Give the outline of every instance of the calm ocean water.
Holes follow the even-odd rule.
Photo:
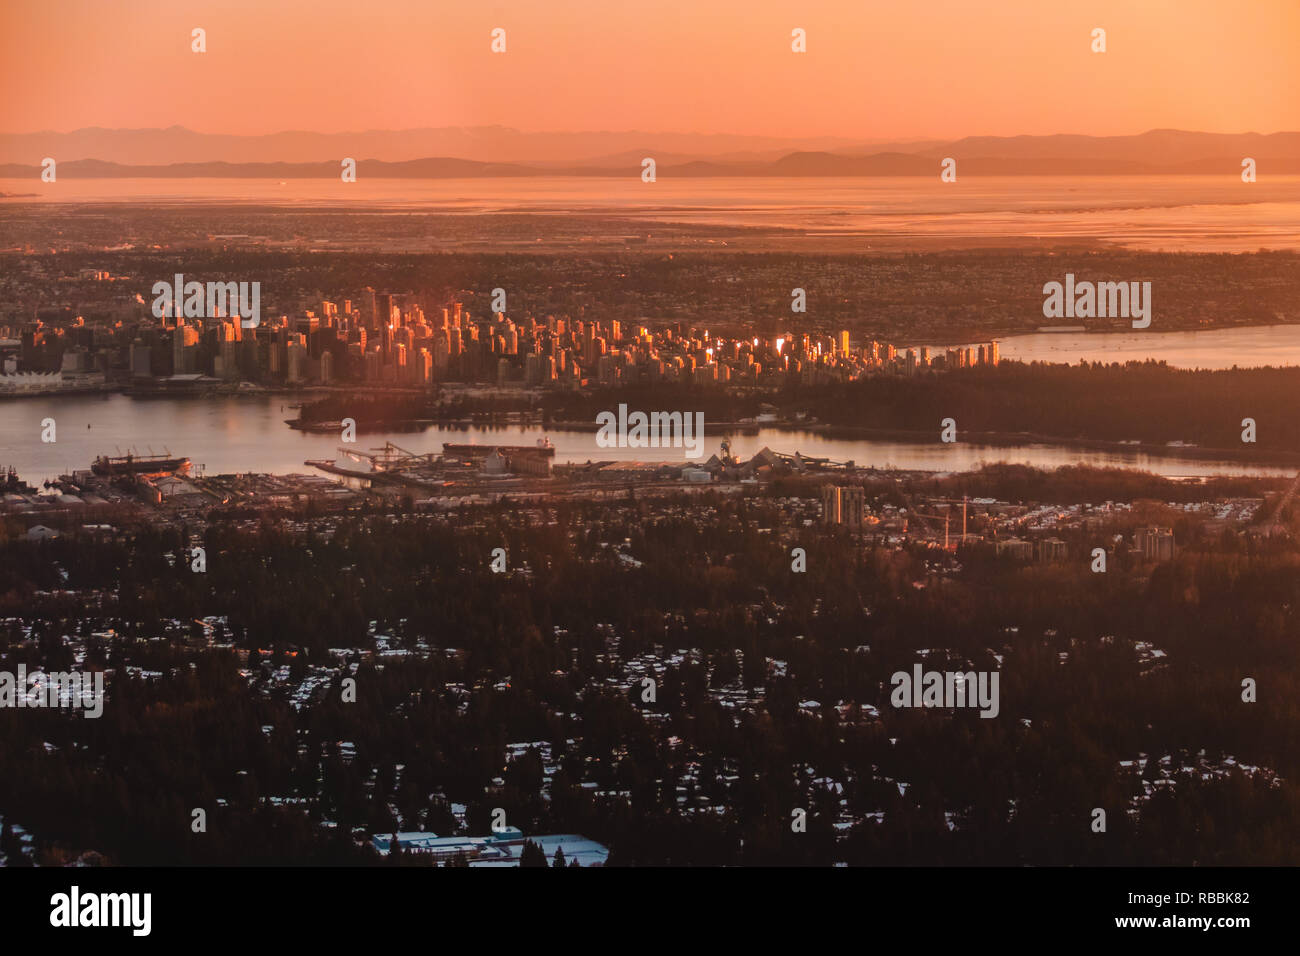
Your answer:
[[[285,473],[312,471],[304,463],[305,459],[338,458],[339,436],[301,433],[288,428],[283,421],[296,415],[284,396],[236,396],[201,399],[138,399],[116,394],[100,396],[67,396],[13,400],[0,404],[0,467],[12,465],[32,484],[88,465],[96,455],[131,450],[188,456],[209,473],[256,472]],[[1131,453],[1096,452],[1050,445],[995,446],[832,439],[814,433],[762,428],[756,433],[730,435],[734,453],[747,458],[766,445],[777,451],[853,461],[862,466],[961,472],[987,462],[1009,461],[1050,468],[1082,461],[1101,466],[1130,467],[1172,476],[1249,474],[1292,475],[1295,469],[1260,467]],[[430,428],[421,433],[367,433],[358,436],[357,451],[375,448],[390,440],[414,452],[441,451],[443,441],[534,445],[544,434],[556,445],[556,462],[607,460],[686,462],[683,449],[625,449],[597,447],[595,432],[559,431],[517,427],[467,430]],[[41,420],[50,416],[57,422],[57,443],[40,442]],[[722,435],[708,434],[704,443],[705,457],[717,451]]]
[[[1300,325],[1274,325],[1252,327],[1174,332],[1088,333],[1042,333],[1009,336],[999,340],[1002,357],[1021,361],[1075,364],[1081,361],[1104,363],[1155,360],[1182,368],[1218,369],[1300,365]]]

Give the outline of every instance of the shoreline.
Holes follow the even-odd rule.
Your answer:
[[[118,381],[37,391],[0,392],[0,404],[9,399],[46,398],[68,395],[120,394],[139,399],[162,398],[189,399],[219,396],[310,395],[356,394],[363,390],[370,395],[395,395],[418,396],[430,393],[430,386],[372,385],[353,383],[342,385],[268,385],[243,381],[231,382],[225,381],[170,387],[165,380],[152,380],[146,384]],[[924,341],[904,342],[895,346],[900,350],[926,347],[932,350],[969,347],[995,340],[1004,347],[1009,340],[1041,336],[1077,336],[1086,338],[1128,334],[1131,330],[1123,327],[1108,328],[1080,327],[1037,327],[1033,329],[997,328],[979,330],[978,334],[959,335],[945,342]],[[1266,331],[1300,326],[1300,321],[1275,321],[1266,322],[1226,323],[1207,327],[1162,329],[1144,334],[1165,336],[1234,331]],[[538,386],[497,386],[484,382],[443,381],[432,383],[434,389],[447,390],[450,394],[484,388],[512,392],[522,396],[547,394],[548,389]],[[1207,371],[1258,371],[1300,368],[1300,360],[1292,363],[1208,368],[1203,366],[1173,365],[1168,367],[1188,372]],[[1038,359],[1029,362],[1004,356],[1003,361],[1028,365],[1041,364],[1074,367],[1086,360],[1049,362]],[[877,334],[863,332],[863,340]]]
[[[955,443],[997,448],[1008,447],[1047,446],[1097,452],[1144,454],[1153,457],[1273,467],[1295,466],[1300,471],[1300,450],[1265,451],[1068,437],[1019,432],[986,431],[968,432]],[[914,445],[936,444],[936,438],[929,432],[820,423],[756,422],[705,422],[704,435],[756,434],[764,429],[789,434],[803,433],[841,441],[892,442]],[[498,423],[469,421],[462,419],[422,419],[378,424],[357,422],[356,435],[379,434],[389,431],[423,432],[431,428],[465,431],[519,428],[541,432],[595,433],[602,427],[594,421],[514,421]],[[286,419],[290,428],[305,432],[328,433],[339,429],[339,422],[324,422],[304,427]]]

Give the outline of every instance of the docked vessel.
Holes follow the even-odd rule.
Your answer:
[[[143,456],[128,454],[120,457],[98,456],[92,464],[92,472],[102,476],[161,473],[166,472],[188,473],[191,461],[188,457],[172,457],[165,455],[147,455]]]
[[[485,458],[495,450],[502,455],[531,455],[550,458],[555,456],[555,447],[547,438],[538,439],[537,445],[454,444],[444,443],[442,453],[446,456],[469,458]]]

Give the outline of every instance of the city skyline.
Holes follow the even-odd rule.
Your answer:
[[[1300,853],[1300,416],[1300,0],[880,0],[430,3],[426,0],[46,0],[0,14],[0,445],[0,873],[16,929],[104,928],[182,940],[209,917],[244,941],[439,927],[420,868],[600,868],[587,883],[621,893],[620,869],[847,868],[892,925],[923,925],[939,895],[998,916],[1013,939],[1101,929],[1266,927],[1282,894],[1256,891]],[[451,873],[436,881],[440,903],[483,894]],[[254,905],[227,913],[231,872]],[[315,914],[324,892],[348,902],[348,914]],[[548,929],[567,914],[542,892]]]

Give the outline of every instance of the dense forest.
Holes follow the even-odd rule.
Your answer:
[[[957,439],[1022,441],[1026,438],[1162,445],[1178,441],[1246,459],[1292,459],[1300,454],[1300,368],[1204,370],[1177,369],[1158,362],[1063,365],[1003,361],[1000,365],[908,376],[879,374],[836,385],[802,385],[796,375],[785,388],[695,386],[671,382],[538,393],[509,400],[453,395],[330,396],[303,405],[299,416],[303,422],[336,421],[349,416],[361,427],[414,419],[470,419],[486,422],[510,412],[528,412],[540,423],[594,424],[599,413],[626,404],[631,409],[701,411],[707,426],[752,420],[762,412],[773,412],[784,422],[885,433],[915,440],[937,441],[944,418],[956,421]],[[1245,418],[1253,421],[1253,442],[1243,440]]]
[[[38,859],[55,863],[92,851],[109,863],[377,862],[364,836],[396,829],[454,833],[451,804],[467,805],[466,832],[487,833],[493,807],[526,833],[579,832],[611,847],[610,865],[782,863],[797,864],[1295,864],[1300,843],[1300,660],[1300,552],[1292,536],[1213,530],[1171,508],[1177,483],[1093,473],[1040,477],[1014,470],[948,479],[997,488],[999,474],[1041,495],[1088,485],[1147,510],[1074,535],[1069,563],[1016,564],[975,543],[953,554],[819,526],[815,490],[794,479],[762,495],[481,507],[439,517],[392,509],[342,518],[219,519],[201,527],[30,543],[10,534],[0,547],[0,668],[33,667],[111,669],[103,717],[94,721],[66,711],[0,709],[0,813],[39,835]],[[1001,672],[1001,714],[990,721],[971,711],[893,709],[889,675],[919,662]],[[1112,538],[1147,518],[1174,523],[1180,546],[1175,560],[1144,565]],[[918,493],[903,482],[866,486],[870,510]],[[1108,574],[1091,574],[1085,555],[1099,543],[1115,550]],[[192,573],[183,554],[195,540],[207,550],[207,572]],[[1090,812],[1107,809],[1108,832],[1090,832]],[[1258,681],[1258,703],[1241,701],[1244,677]],[[207,832],[191,832],[192,809],[207,809]],[[791,548],[807,550],[807,572],[792,572]],[[492,549],[505,548],[509,571],[491,571]],[[807,810],[807,832],[792,831],[792,810]],[[642,675],[655,677],[655,700],[644,700]],[[342,681],[357,680],[356,702],[344,701]],[[1120,767],[1145,755],[1140,774]]]
[[[1006,440],[1022,440],[1027,436],[1114,442],[1135,441],[1158,444],[1179,441],[1230,451],[1243,457],[1300,454],[1300,415],[1295,414],[1300,393],[1300,368],[1181,370],[1159,362],[1063,365],[1004,361],[995,367],[983,366],[910,376],[876,374],[838,385],[803,386],[796,381],[784,389],[706,388],[668,384],[550,394],[541,403],[547,418],[559,421],[594,421],[598,412],[627,402],[629,408],[702,410],[709,422],[734,422],[769,409],[788,422],[801,418],[847,429],[868,429],[938,441],[943,418],[954,418],[959,442],[974,433],[1000,433]],[[1255,421],[1255,443],[1243,443],[1244,418]]]
[[[1135,440],[1158,443],[1185,441],[1215,448],[1265,452],[1300,452],[1300,417],[1295,414],[1300,387],[1300,368],[1205,370],[1176,369],[1160,363],[1053,365],[1006,362],[996,367],[976,367],[949,374],[918,378],[872,378],[795,398],[798,404],[822,420],[838,424],[938,432],[940,419],[953,416],[960,431],[1026,432],[1037,435],[1114,441]],[[1255,421],[1258,439],[1253,446],[1242,442],[1244,418]]]

